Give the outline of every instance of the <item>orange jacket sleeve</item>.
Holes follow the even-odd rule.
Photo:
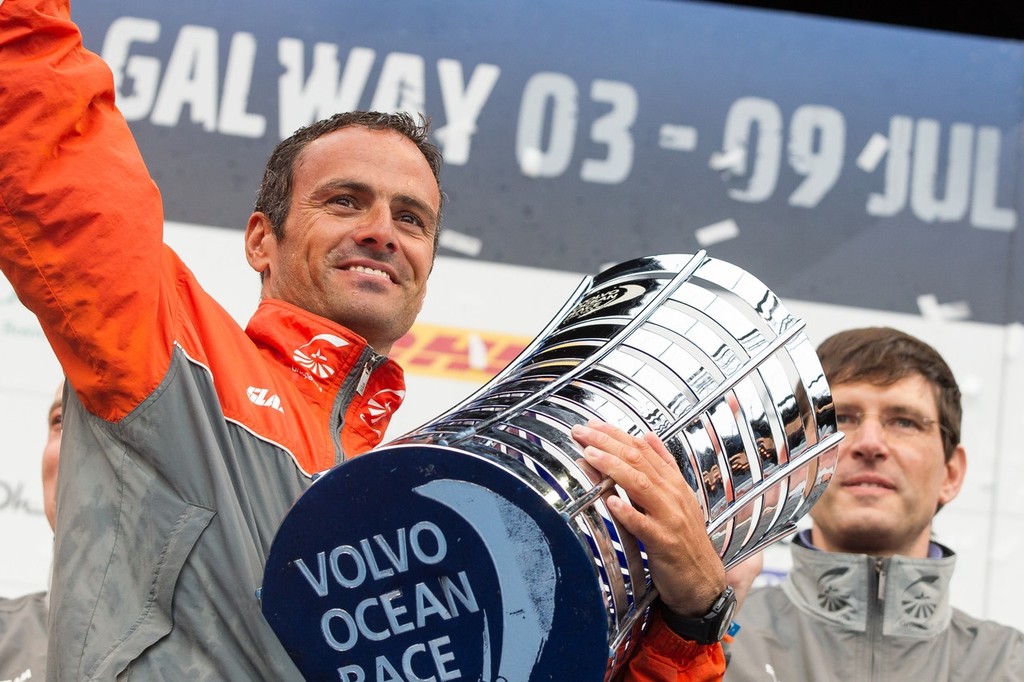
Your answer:
[[[703,645],[683,639],[674,633],[664,624],[657,609],[652,609],[651,620],[637,650],[617,677],[618,682],[710,682],[722,679],[726,665],[722,644]]]
[[[180,273],[164,246],[161,199],[125,122],[115,106],[112,74],[99,57],[82,49],[80,32],[72,22],[66,0],[8,0],[0,5],[0,166],[0,266],[24,304],[36,314],[69,379],[90,411],[112,421],[124,415],[155,387],[171,361],[175,282]]]

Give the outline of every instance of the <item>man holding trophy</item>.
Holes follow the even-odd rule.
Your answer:
[[[321,473],[380,444],[390,415],[405,395],[401,369],[385,356],[419,313],[436,249],[441,210],[440,157],[423,128],[404,115],[342,114],[302,130],[275,149],[245,234],[246,255],[262,279],[262,304],[244,331],[209,297],[162,239],[162,202],[116,106],[110,72],[98,57],[84,50],[66,2],[7,0],[0,5],[0,103],[4,144],[0,146],[0,265],[22,301],[36,314],[67,375],[69,390],[63,425],[75,447],[61,458],[48,666],[50,679],[286,680],[300,677],[291,658],[263,617],[258,597],[270,544],[291,506]],[[575,420],[570,433],[591,472],[615,482],[619,496],[600,493],[610,518],[638,540],[659,600],[639,604],[634,617],[644,619],[619,673],[626,680],[715,679],[725,666],[719,641],[733,609],[720,555],[740,556],[730,519],[714,545],[707,532],[708,501],[699,502],[679,466],[680,457],[654,436],[631,435],[602,421]],[[387,555],[403,568],[413,555],[433,561],[444,550],[430,525],[418,524],[390,539],[372,534],[358,557],[340,543],[326,555],[305,556],[303,579],[317,591],[329,581],[355,580],[347,570],[407,540],[438,541]],[[371,637],[404,629],[393,592],[389,598],[367,603],[353,624]],[[428,655],[453,680],[451,661],[439,643],[430,650],[407,646],[400,679],[422,679]],[[327,640],[341,646],[346,621],[340,609],[328,609],[320,622]],[[377,513],[337,499],[337,516],[343,520]],[[453,614],[424,590],[420,613]],[[469,595],[448,593],[449,605],[472,604]],[[777,439],[797,437],[764,423]],[[737,526],[753,532],[757,519],[745,518]]]

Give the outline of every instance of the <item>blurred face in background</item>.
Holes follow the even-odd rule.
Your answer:
[[[48,429],[46,443],[43,450],[42,467],[42,475],[44,506],[44,510],[51,529],[55,529],[56,499],[56,486],[62,431],[62,404],[63,382],[57,388],[55,396],[48,413]]]

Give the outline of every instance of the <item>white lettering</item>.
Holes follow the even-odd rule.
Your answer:
[[[375,93],[370,106],[371,110],[390,112],[402,111],[415,115],[425,110],[425,71],[423,58],[418,55],[402,53],[391,53],[385,58]]]
[[[153,44],[159,39],[161,28],[157,21],[130,17],[121,17],[112,22],[106,34],[102,48],[102,56],[112,70],[116,95],[116,104],[127,121],[143,120],[151,109],[157,90],[160,77],[161,65],[158,59],[139,55],[130,56],[132,44],[138,42]],[[131,93],[123,92],[126,77],[131,81]]]
[[[374,536],[374,540],[394,567],[400,573],[408,570],[408,555],[406,539],[404,527],[397,530],[398,546],[398,550],[397,555],[392,549],[382,535],[378,535]],[[364,548],[369,554],[369,547]]]
[[[454,660],[455,656],[451,651],[442,653],[441,647],[451,643],[450,637],[446,636],[427,642],[442,682],[461,678],[461,673],[459,669],[448,669],[446,664]]]
[[[833,108],[824,106],[807,105],[798,107],[791,120],[788,152],[790,164],[796,172],[806,177],[789,198],[789,205],[811,208],[817,206],[821,200],[834,186],[840,176],[845,150],[845,121],[841,113]]]
[[[401,657],[401,673],[385,655],[378,655],[375,659],[375,682],[445,682],[462,678],[461,671],[449,665],[455,660],[454,652],[442,650],[451,644],[451,637],[445,636],[428,641],[426,644],[415,643],[406,648]],[[365,682],[366,674],[358,664],[350,664],[337,669],[341,682]],[[438,676],[421,677],[421,673],[414,670],[414,659],[419,654],[425,654],[429,650],[431,658],[417,657],[421,660],[432,661]],[[421,670],[426,666],[418,665]]]
[[[998,173],[998,165],[1001,143],[1001,133],[998,128],[986,126],[978,128],[971,216],[971,224],[977,228],[1009,231],[1015,229],[1017,222],[1017,214],[1016,209],[996,206],[999,182]]]
[[[425,584],[421,582],[416,584],[415,588],[416,627],[420,628],[424,626],[427,616],[436,615],[440,615],[443,620],[447,620],[452,617],[450,613],[441,602]]]
[[[376,659],[376,682],[405,682],[399,673],[385,656],[378,656]],[[383,677],[386,673],[387,677]]]
[[[440,581],[441,587],[446,599],[451,618],[459,615],[459,611],[455,603],[455,597],[467,608],[469,612],[477,612],[479,609],[472,590],[469,584],[468,579],[464,571],[460,571],[458,575],[461,585],[461,590],[456,587],[449,576],[441,576]]]
[[[327,645],[338,651],[347,651],[356,645],[360,636],[372,641],[381,641],[393,635],[403,634],[424,627],[428,616],[439,616],[446,621],[458,616],[460,603],[467,613],[479,612],[479,608],[465,572],[459,572],[458,577],[458,587],[449,576],[441,576],[438,581],[447,605],[424,583],[416,584],[415,597],[409,605],[402,602],[403,592],[399,589],[390,591],[378,597],[371,597],[361,600],[354,609],[354,616],[344,609],[333,607],[321,617],[321,630]],[[383,611],[384,619],[375,618],[378,625],[386,624],[385,629],[375,630],[367,620],[371,609],[378,606]],[[338,632],[343,624],[346,631]]]
[[[777,105],[771,100],[753,97],[743,97],[734,102],[727,115],[722,148],[726,154],[738,149],[745,151],[744,157],[733,166],[737,174],[742,175],[746,173],[748,159],[754,159],[747,187],[743,189],[731,189],[727,192],[734,199],[751,203],[764,201],[773,194],[777,182],[782,140],[782,116]],[[750,142],[756,132],[756,147],[751,151]]]
[[[393,548],[381,533],[372,537],[373,544],[366,538],[360,540],[357,548],[351,545],[340,545],[332,549],[328,558],[323,551],[317,554],[317,573],[313,572],[303,558],[295,559],[294,564],[319,597],[327,596],[329,589],[327,574],[328,566],[335,581],[343,588],[354,588],[364,584],[369,573],[373,580],[378,580],[409,571],[410,549],[416,560],[428,566],[443,561],[447,553],[447,545],[442,530],[435,524],[424,521],[414,525],[410,531],[400,527],[396,532],[396,544]],[[258,404],[263,403],[267,389],[248,388],[250,400]],[[383,565],[373,550],[374,543],[390,566]]]
[[[896,215],[904,209],[909,191],[910,158],[913,128],[913,119],[903,116],[893,116],[890,121],[884,188],[883,194],[873,193],[869,196],[866,209],[869,215],[884,217]]]
[[[415,626],[410,622],[400,623],[397,618],[407,613],[408,609],[402,605],[396,605],[391,602],[402,595],[401,590],[393,590],[380,596],[380,602],[391,627],[391,631],[395,634],[399,634],[413,630]],[[416,621],[420,621],[419,616]]]
[[[415,644],[406,649],[402,657],[402,668],[408,682],[436,682],[436,677],[432,676],[428,678],[420,678],[412,669],[412,658],[414,654],[427,651],[425,644]]]
[[[364,555],[372,577],[376,580],[386,577],[394,575],[394,570],[390,568],[383,569],[379,568],[375,557],[371,549],[368,539],[362,539],[359,543]],[[381,536],[375,536],[380,538]]]
[[[612,105],[611,110],[594,121],[591,127],[591,138],[594,142],[606,145],[609,151],[605,159],[583,159],[580,177],[585,181],[607,184],[619,184],[628,177],[632,167],[634,151],[634,141],[630,129],[636,119],[638,108],[638,96],[634,88],[629,84],[611,80],[595,80],[591,87],[591,99],[598,102],[606,102]]]
[[[324,551],[317,554],[319,578],[314,577],[303,559],[298,559],[295,564],[317,594],[318,596],[323,597],[327,595],[328,589],[326,570],[326,559]]]
[[[305,78],[304,56],[305,48],[301,40],[284,38],[278,43],[278,58],[285,71],[279,78],[279,134],[282,139],[287,137],[300,127],[338,112],[357,110],[376,56],[374,51],[367,48],[355,47],[350,52],[343,72],[339,78],[340,67],[337,45],[329,43],[316,43],[313,49],[313,62],[308,78]]]
[[[423,563],[428,565],[438,563],[444,559],[447,550],[445,538],[440,528],[435,524],[425,521],[421,521],[413,526],[410,531],[410,541],[413,552],[417,559]],[[435,537],[436,553],[432,555],[427,554],[423,549],[420,543],[420,536],[422,532],[427,532]]]
[[[555,177],[564,173],[572,159],[578,118],[578,89],[572,78],[561,73],[541,72],[531,77],[525,86],[521,102],[516,137],[516,156],[522,173],[530,177]],[[549,107],[551,112],[551,126],[546,150],[543,144],[546,116]]]
[[[970,206],[970,221],[973,227],[1007,231],[1016,228],[1017,213],[1014,209],[997,206],[998,176],[1001,136],[998,128],[987,126],[976,127],[965,123],[955,123],[950,128],[944,187],[941,196],[937,188],[940,183],[941,127],[938,121],[931,119],[914,120],[903,116],[894,116],[890,122],[884,194],[870,194],[867,205],[867,213],[877,216],[893,216],[905,209],[909,195],[913,213],[924,222],[956,222],[964,219]]]
[[[343,587],[350,588],[357,587],[364,582],[366,575],[366,566],[362,557],[356,549],[347,545],[342,545],[333,549],[330,556],[332,574],[337,582]],[[342,555],[351,557],[354,563],[356,570],[355,576],[351,578],[346,577],[342,572],[339,560]]]
[[[953,124],[950,133],[950,145],[946,170],[944,199],[937,196],[940,125],[936,120],[922,119],[917,122],[915,131],[911,193],[911,208],[918,218],[926,222],[955,222],[964,218],[968,207],[973,139],[973,127],[964,123]]]
[[[360,632],[362,634],[369,639],[375,641],[380,641],[388,638],[392,634],[388,630],[378,631],[372,630],[366,622],[365,617],[366,610],[371,606],[378,603],[376,599],[372,598],[368,598],[360,602],[356,608],[355,619]]]
[[[480,113],[500,75],[500,68],[492,64],[480,64],[476,66],[467,85],[463,86],[463,69],[460,61],[449,59],[439,59],[438,64],[438,73],[443,104],[446,117],[446,126],[434,130],[434,136],[441,145],[446,164],[464,165],[468,162],[472,137],[477,131],[477,121]]]
[[[342,609],[330,609],[323,616],[321,620],[321,631],[326,643],[332,648],[338,651],[346,651],[352,648],[358,640],[358,634],[357,626],[353,619],[347,612]],[[346,626],[347,632],[347,638],[341,641],[335,637],[331,625],[331,620],[340,620]]]
[[[339,677],[342,682],[365,682],[365,674],[361,667],[357,665],[349,665],[338,669]]]
[[[246,111],[249,97],[256,51],[256,39],[251,33],[240,32],[233,35],[231,43],[228,58],[218,124],[218,129],[222,133],[252,138],[261,138],[266,130],[266,120],[264,116],[252,113]]]
[[[190,105],[192,122],[201,124],[205,131],[215,131],[217,119],[216,108],[218,84],[218,34],[213,28],[190,25],[182,27],[173,51],[169,59],[165,75],[151,115],[151,123],[172,127],[179,122],[182,109],[186,104]]]

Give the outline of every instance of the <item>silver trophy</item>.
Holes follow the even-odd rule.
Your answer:
[[[419,463],[421,477],[410,485],[409,509],[437,501],[466,520],[495,568],[497,592],[504,599],[503,616],[482,616],[482,663],[467,680],[611,679],[633,649],[655,596],[642,547],[611,515],[602,499],[614,486],[587,467],[569,429],[594,418],[636,434],[654,431],[670,450],[704,511],[708,534],[727,568],[789,534],[823,492],[835,468],[839,441],[830,389],[803,325],[766,286],[746,271],[700,254],[650,256],[616,265],[584,281],[552,321],[508,367],[459,405],[384,447],[351,461],[388,462],[384,471],[350,474],[344,496]],[[415,533],[435,542],[420,553],[429,562],[460,543],[458,531],[414,517],[358,541],[369,551],[375,542],[397,558],[396,542]],[[567,652],[545,658],[544,647],[572,647],[583,659],[595,651],[594,673],[545,672],[545,661],[565,658]],[[556,578],[583,592],[572,600],[596,604],[596,609],[560,620],[553,602]],[[350,607],[338,606],[335,620],[322,616],[321,631],[330,644],[363,626],[345,628]],[[558,628],[597,631],[598,646],[558,643]],[[474,600],[448,601],[449,611],[479,605],[471,573],[451,571]],[[468,463],[501,471],[499,477],[452,482]],[[349,556],[337,548],[361,546],[354,540],[330,540],[337,574],[344,576]],[[386,633],[378,641],[397,641],[397,628],[366,626],[365,633]],[[304,550],[289,547],[280,571],[287,572]],[[411,586],[381,581],[391,595],[408,595]],[[377,602],[365,597],[357,604],[368,614]],[[418,644],[408,644],[395,658],[407,655]],[[562,528],[549,532],[551,515]]]

